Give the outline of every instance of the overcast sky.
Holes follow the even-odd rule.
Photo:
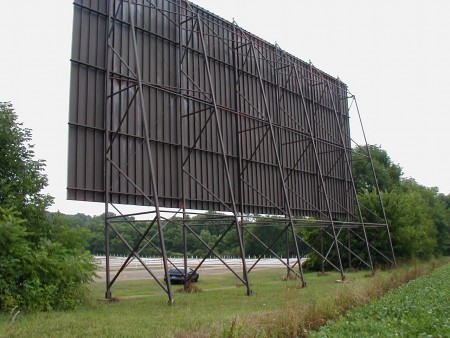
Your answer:
[[[239,26],[272,43],[277,42],[281,48],[305,61],[311,60],[315,66],[347,83],[351,92],[356,96],[369,142],[381,145],[396,163],[402,165],[405,177],[412,177],[425,186],[434,186],[447,195],[450,191],[450,0],[419,1],[415,0],[340,1],[336,0],[281,0],[277,1],[253,0],[196,0],[195,3],[230,21],[234,18]],[[0,101],[11,101],[24,126],[33,130],[33,140],[37,156],[47,161],[46,173],[49,179],[49,187],[45,190],[56,198],[50,210],[71,213],[101,214],[104,210],[102,204],[66,201],[67,131],[71,40],[73,1],[63,0],[34,1],[30,0],[12,1],[1,0],[0,8]]]

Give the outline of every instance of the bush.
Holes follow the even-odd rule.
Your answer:
[[[82,248],[69,248],[60,242],[53,242],[47,238],[42,239],[37,245],[30,240],[31,234],[24,225],[24,220],[20,218],[19,213],[11,209],[0,208],[0,309],[7,310],[12,308],[44,310],[72,308],[82,302],[85,293],[83,284],[91,280],[95,270],[92,256]]]
[[[31,130],[23,127],[10,103],[0,102],[0,300],[0,311],[16,307],[21,310],[28,309],[50,310],[71,308],[80,303],[83,297],[83,284],[91,279],[94,274],[93,258],[85,249],[85,232],[71,229],[56,217],[51,215],[44,210],[52,203],[53,198],[41,192],[47,185],[47,178],[43,171],[45,166],[45,161],[35,159],[31,137]]]

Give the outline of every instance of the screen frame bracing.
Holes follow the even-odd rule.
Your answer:
[[[285,263],[287,270],[298,274],[305,286],[301,264],[300,241],[319,254],[344,276],[340,252],[346,246],[338,239],[342,229],[362,229],[360,234],[366,254],[363,258],[354,252],[369,268],[373,267],[366,227],[389,229],[384,215],[378,224],[364,224],[353,178],[348,100],[352,98],[343,82],[246,31],[233,22],[227,21],[187,1],[181,0],[92,1],[76,0],[74,4],[74,22],[71,67],[71,85],[69,126],[68,199],[105,203],[105,250],[107,254],[107,298],[111,296],[111,286],[128,263],[111,280],[108,264],[109,233],[119,237],[130,252],[128,260],[137,259],[145,266],[139,255],[141,245],[152,243],[147,236],[153,228],[157,230],[158,249],[163,258],[166,281],[170,261],[167,257],[164,237],[165,211],[184,215],[179,223],[185,233],[195,231],[189,226],[190,216],[197,210],[221,211],[229,223],[223,233],[234,231],[242,262],[242,274],[228,267],[247,287],[247,295],[252,293],[248,275],[252,268],[246,266],[244,238],[252,231],[246,226],[247,215],[274,215],[280,228],[280,237],[285,234],[295,263]],[[135,227],[134,219],[120,211],[121,204],[150,207],[147,229],[137,230],[137,240],[132,244],[122,236],[113,223],[119,219]],[[331,237],[338,263],[329,261],[327,255],[305,241],[298,229],[313,224]],[[216,248],[218,243],[205,243],[205,256],[220,256]],[[174,301],[170,283],[161,282],[147,266],[149,272]],[[263,253],[271,252],[271,243],[263,243]],[[120,214],[110,216],[110,210]]]

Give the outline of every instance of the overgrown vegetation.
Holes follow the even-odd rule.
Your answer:
[[[379,147],[371,145],[370,148],[375,170],[377,177],[387,218],[389,223],[396,255],[401,258],[408,259],[415,257],[426,259],[435,255],[450,255],[450,195],[444,195],[435,187],[428,188],[419,184],[412,178],[403,178],[401,167],[393,162],[385,151]],[[361,149],[355,148],[353,159],[354,175],[357,179],[357,190],[361,203],[376,213],[374,214],[365,209],[361,211],[366,222],[376,222],[376,217],[382,215],[373,180],[370,176],[370,166],[361,167],[360,159]]]
[[[428,259],[434,256],[450,255],[450,195],[445,195],[439,192],[437,188],[424,187],[411,178],[402,178],[402,168],[393,162],[385,151],[378,146],[370,145],[370,149],[378,184],[380,190],[386,216],[390,229],[395,255],[400,261],[415,258]],[[368,223],[384,223],[383,211],[380,204],[372,169],[367,159],[367,153],[362,147],[357,147],[353,153],[353,173],[359,201],[366,207],[360,208],[364,221]],[[389,241],[384,230],[368,229],[368,236],[372,245],[387,256],[391,256]],[[344,231],[340,236],[341,242],[347,243],[367,261],[367,256],[364,244],[358,237]],[[319,230],[315,229],[304,232],[304,236],[317,246],[320,237]],[[312,253],[306,267],[312,270],[319,270],[321,262],[318,256]],[[374,250],[372,250],[372,258],[376,266],[385,264],[386,260]],[[325,247],[332,245],[332,239],[324,238]],[[361,267],[361,263],[354,258],[352,265],[357,268]],[[363,234],[362,229],[353,231],[362,238]],[[337,261],[332,251],[329,257],[333,262]]]
[[[375,277],[366,277],[366,272],[348,273],[348,283],[335,283],[340,274],[331,272],[323,277],[313,273],[306,274],[308,288],[301,288],[299,279],[283,281],[286,271],[282,268],[257,271],[251,273],[254,295],[250,297],[245,296],[245,289],[237,285],[237,279],[230,273],[219,275],[203,275],[197,286],[204,291],[199,293],[177,293],[175,306],[167,306],[167,297],[155,283],[147,280],[131,281],[118,281],[113,292],[118,301],[107,303],[96,300],[104,297],[104,283],[94,283],[90,285],[92,301],[74,310],[65,311],[21,313],[13,319],[14,313],[0,315],[0,336],[16,337],[39,336],[64,337],[96,337],[103,336],[134,337],[143,336],[172,337],[274,337],[304,336],[309,329],[318,327],[327,320],[335,318],[350,308],[369,302],[372,297],[378,298],[390,288],[398,286],[418,276],[429,273],[434,267],[440,265],[441,260],[434,265],[430,263],[417,263],[389,271],[377,271]]]
[[[362,307],[353,310],[346,314],[345,317],[324,326],[317,332],[312,332],[310,337],[392,337],[396,336],[405,337],[450,337],[450,285],[449,281],[450,271],[450,263],[435,271],[430,275],[411,281],[402,287],[387,294],[380,299]]]
[[[363,274],[359,276],[365,276],[360,279],[356,279],[352,276],[349,282],[338,287],[334,286],[334,292],[331,298],[325,294],[307,302],[295,302],[288,304],[282,311],[265,315],[252,317],[247,321],[241,321],[242,328],[239,336],[284,337],[305,337],[309,336],[311,330],[316,330],[328,321],[339,317],[350,309],[366,304],[375,299],[379,298],[387,292],[421,276],[427,275],[435,269],[437,265],[433,264],[423,264],[407,265],[389,272],[377,271],[375,278],[369,278]],[[449,260],[440,260],[444,262]]]
[[[0,312],[15,309],[16,313],[23,310],[43,310],[71,308],[80,303],[84,297],[83,284],[91,279],[95,270],[91,255],[84,249],[87,243],[83,234],[69,227],[56,215],[49,214],[45,210],[52,202],[52,197],[41,192],[47,184],[47,178],[43,171],[45,165],[43,161],[34,159],[33,145],[31,145],[31,131],[20,124],[17,120],[17,116],[10,103],[0,103],[0,304]]]

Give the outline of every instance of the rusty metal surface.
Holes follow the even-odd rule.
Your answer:
[[[239,210],[244,213],[286,215],[286,198],[292,215],[328,218],[328,206],[334,219],[354,220],[355,209],[349,167],[344,155],[350,148],[349,121],[347,109],[347,89],[345,84],[308,64],[206,10],[184,1],[134,1],[132,6],[122,6],[120,1],[114,2],[115,14],[111,50],[107,61],[107,1],[92,1],[76,0],[74,18],[69,126],[68,199],[105,202],[105,150],[111,154],[111,179],[106,184],[113,204],[151,205],[153,196],[144,138],[144,130],[136,96],[136,66],[140,66],[150,140],[160,205],[164,207],[181,207],[183,199],[188,209],[231,211],[234,198]],[[134,15],[140,64],[136,65],[131,52],[130,15]],[[110,149],[105,149],[105,130],[110,131]],[[107,86],[107,70],[110,70],[110,82]],[[340,127],[345,138],[342,143]]]

